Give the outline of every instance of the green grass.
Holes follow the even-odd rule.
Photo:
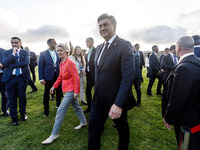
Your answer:
[[[55,118],[57,109],[55,108],[56,104],[55,100],[50,102],[50,117],[43,117],[43,102],[42,104],[44,87],[40,84],[37,77],[37,83],[38,91],[35,93],[27,94],[27,110],[28,120],[24,122],[20,120],[19,126],[12,126],[10,117],[4,118],[1,112],[0,121],[0,149],[3,150],[71,150],[87,150],[88,134],[87,127],[79,130],[72,129],[79,124],[79,120],[74,112],[72,107],[70,107],[66,115],[63,123],[59,132],[60,136],[56,141],[49,145],[42,145],[41,142],[47,138],[51,133]],[[142,103],[140,107],[136,107],[128,112],[128,118],[130,129],[130,143],[129,150],[173,150],[177,149],[174,131],[170,131],[165,128],[162,121],[161,108],[161,96],[150,97],[146,95],[146,91],[148,83],[148,78],[146,78],[146,69],[143,69],[144,84],[142,84]],[[112,127],[113,122],[109,119],[108,119],[105,125],[105,129],[103,133],[101,139],[101,150],[116,150],[118,143],[118,135],[116,129]],[[157,79],[152,89],[152,93],[155,94],[156,91]],[[81,105],[84,111],[86,109],[86,105]],[[28,85],[27,92],[31,91],[31,89]],[[135,98],[137,96],[133,87],[134,94]],[[89,114],[86,114],[87,121],[89,118]]]

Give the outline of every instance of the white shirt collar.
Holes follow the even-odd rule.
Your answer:
[[[157,52],[156,54],[153,50],[152,53],[154,53],[157,57]]]
[[[108,48],[109,48],[112,42],[113,42],[117,35],[116,34],[107,42],[109,43]],[[104,45],[107,43],[105,40]]]
[[[179,63],[185,58],[191,55],[195,55],[194,54],[193,52],[189,53],[188,53],[181,56],[179,62],[177,63]]]

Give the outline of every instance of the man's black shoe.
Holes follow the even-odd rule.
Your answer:
[[[37,89],[35,90],[33,90],[28,93],[33,93],[37,91]]]
[[[146,94],[150,96],[154,96],[151,92],[150,94]]]
[[[85,113],[89,113],[90,111],[90,109],[88,108],[83,112]]]
[[[162,97],[162,93],[156,93],[156,95],[161,95]]]
[[[53,101],[54,100],[54,96],[51,95],[51,99],[49,100]]]
[[[138,108],[141,104],[141,102],[137,102],[136,105]]]
[[[8,110],[4,113],[4,117],[8,117],[10,114]]]
[[[15,126],[19,125],[19,121],[18,118],[13,118],[12,120],[12,124]]]
[[[29,118],[28,117],[26,114],[22,114],[24,115],[21,115],[21,119],[24,121],[25,121]]]

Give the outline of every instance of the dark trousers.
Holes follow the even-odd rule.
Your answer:
[[[26,91],[27,83],[22,76],[23,75],[17,76],[12,75],[10,79],[5,84],[5,88],[8,96],[9,102],[10,111],[10,115],[12,119],[18,117],[17,104],[17,97],[19,97],[19,111],[21,115],[25,114],[26,112]]]
[[[91,108],[92,94],[92,92],[91,92],[93,85],[94,87],[94,77],[90,75],[92,74],[88,73],[87,74],[87,78],[86,91],[86,95],[88,107],[89,111]]]
[[[29,80],[28,83],[31,87],[33,89],[31,90],[37,91],[37,88],[33,80]]]
[[[44,92],[43,101],[44,108],[47,114],[49,111],[49,98],[50,90],[53,85],[57,79],[58,76],[55,72],[53,79],[49,81],[46,81],[45,88]],[[56,100],[57,104],[56,104],[59,108],[59,106],[61,102],[61,96],[62,94],[61,85],[55,90],[56,92]]]
[[[2,103],[1,107],[3,114],[4,112],[5,114],[8,109],[8,103],[7,94],[5,90],[5,84],[2,82],[1,81],[3,74],[4,73],[0,73],[0,90],[2,97],[2,101],[1,105]]]
[[[141,102],[141,94],[140,83],[140,79],[135,79],[133,84],[134,84],[135,89],[137,94],[137,103],[140,104]]]
[[[30,65],[30,71],[32,74],[32,79],[35,84],[36,77],[35,72],[35,67],[31,67]]]
[[[151,90],[153,85],[156,78],[158,79],[157,90],[157,94],[161,93],[162,79],[162,77],[160,76],[150,76],[149,82],[147,90],[147,94],[151,94],[152,93]]]
[[[89,135],[88,140],[88,150],[100,150],[100,145],[101,147],[100,141],[101,137],[101,133],[105,123],[108,117],[108,113],[110,113],[104,109],[100,104],[96,104],[92,102],[92,105],[90,113],[89,122],[89,126],[88,131]],[[119,137],[119,141],[118,150],[128,150],[130,135],[129,128],[127,120],[127,111],[125,110],[123,110],[121,117],[118,119],[113,120],[113,121],[116,125]]]

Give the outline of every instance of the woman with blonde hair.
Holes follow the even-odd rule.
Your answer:
[[[81,107],[79,104],[78,99],[78,95],[80,92],[80,81],[76,66],[73,61],[68,58],[68,53],[66,49],[66,46],[62,44],[57,44],[56,49],[58,55],[61,59],[60,66],[60,71],[59,76],[53,86],[50,90],[50,93],[53,94],[55,89],[61,84],[62,85],[62,89],[65,94],[63,99],[57,111],[55,121],[52,132],[50,137],[48,137],[44,142],[43,140],[42,144],[49,144],[59,137],[59,134],[58,134],[66,113],[70,105],[71,104],[74,110],[80,121],[80,125],[79,125],[73,129],[79,129],[87,125],[87,122]]]
[[[87,104],[87,102],[85,100],[84,94],[85,78],[85,65],[86,67],[85,58],[83,56],[82,51],[80,46],[76,46],[74,49],[74,51],[72,55],[68,57],[76,64],[76,66],[80,79],[80,99],[83,104]]]

